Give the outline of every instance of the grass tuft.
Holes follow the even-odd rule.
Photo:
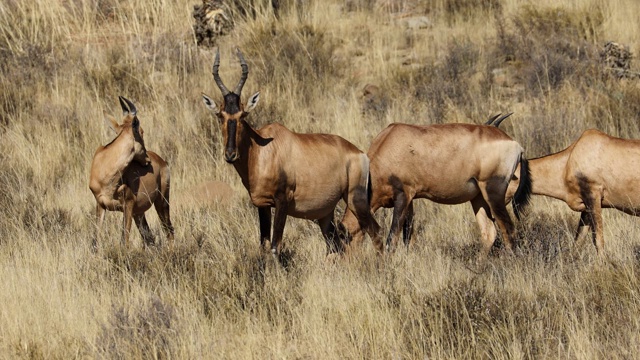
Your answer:
[[[377,256],[369,239],[345,259],[325,259],[326,247],[316,223],[288,217],[283,241],[286,254],[279,260],[259,249],[258,215],[234,168],[223,160],[220,128],[215,117],[202,105],[201,91],[221,100],[210,73],[216,48],[200,47],[194,28],[193,5],[174,0],[87,0],[23,2],[11,0],[0,2],[0,269],[3,287],[0,291],[0,353],[10,358],[200,358],[368,358],[633,358],[640,350],[640,308],[637,298],[640,245],[637,219],[615,210],[604,210],[605,260],[599,260],[591,240],[573,241],[579,215],[557,200],[534,198],[528,215],[518,226],[520,247],[515,256],[505,256],[496,248],[483,268],[472,267],[479,250],[479,231],[469,205],[446,206],[419,199],[415,205],[414,243],[386,257]],[[530,159],[564,149],[589,127],[618,136],[640,139],[640,93],[636,77],[615,75],[601,54],[610,40],[636,55],[640,30],[633,24],[640,5],[624,0],[525,4],[512,0],[382,1],[237,1],[223,2],[232,26],[214,40],[221,53],[220,75],[231,88],[241,75],[234,48],[242,49],[251,71],[241,97],[261,91],[260,104],[246,120],[256,127],[276,121],[296,131],[340,134],[363,150],[388,123],[482,123],[492,114],[515,112],[501,127],[521,144]],[[114,139],[102,112],[120,117],[119,94],[137,103],[147,147],[168,161],[171,169],[171,215],[177,243],[169,248],[154,210],[146,215],[158,244],[144,248],[138,230],[132,229],[130,250],[120,245],[122,214],[108,211],[99,248],[90,247],[95,228],[95,201],[88,187],[89,167],[96,148]],[[627,56],[623,68],[628,75],[639,72],[635,58]],[[389,229],[390,211],[376,214],[385,231]]]

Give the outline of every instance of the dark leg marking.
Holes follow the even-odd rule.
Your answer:
[[[276,200],[275,209],[274,222],[274,226],[271,246],[271,250],[275,255],[279,255],[280,251],[280,243],[283,236],[284,228],[286,223],[288,208],[288,202],[284,200]]]
[[[394,203],[393,216],[390,231],[388,235],[386,243],[388,248],[392,249],[397,245],[393,243],[393,240],[400,231],[401,227],[404,227],[405,217],[408,204],[407,198],[405,193],[401,192],[397,192],[394,197]]]
[[[403,230],[403,241],[406,246],[410,245],[413,230],[414,210],[413,201],[410,201],[408,206],[404,223]]]
[[[258,209],[260,232],[260,244],[261,248],[264,248],[266,243],[271,240],[271,222],[272,218],[271,207],[260,207]]]
[[[590,226],[592,234],[592,241],[597,247],[596,240],[596,236],[598,219],[596,219],[596,214],[594,213],[595,201],[596,201],[592,193],[590,184],[587,177],[580,173],[575,176],[577,177],[580,194],[582,201],[585,206],[585,211],[584,209],[583,214],[586,213],[584,221],[588,219],[588,225]],[[581,222],[583,222],[582,214],[581,215]]]

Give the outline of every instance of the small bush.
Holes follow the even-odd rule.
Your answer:
[[[628,138],[633,138],[640,130],[640,89],[633,84],[621,83],[616,80],[611,81],[607,81],[591,94],[592,100],[588,102],[589,114],[593,122],[596,127],[613,135]]]
[[[114,46],[106,49],[104,54],[95,54],[99,57],[92,62],[86,58],[83,59],[84,65],[82,69],[83,78],[87,87],[98,93],[101,98],[109,98],[116,94],[127,94],[127,97],[134,100],[147,97],[151,94],[151,89],[145,81],[148,77],[146,73],[147,67],[141,66],[135,57],[130,56],[125,48]],[[101,59],[99,55],[105,56]]]
[[[428,118],[434,123],[441,123],[446,122],[447,112],[450,106],[467,109],[477,100],[472,100],[473,95],[470,88],[470,76],[476,71],[477,61],[479,54],[477,47],[468,41],[452,41],[449,46],[443,63],[431,63],[423,66],[416,70],[401,70],[395,77],[396,87],[406,89],[415,89],[413,95],[416,100],[425,104]]]
[[[193,27],[197,44],[201,46],[210,47],[217,45],[217,39],[222,36],[226,35],[233,29],[233,24],[229,16],[227,9],[221,0],[203,0],[202,4],[194,5],[194,9],[192,15],[195,20]]]
[[[114,306],[109,324],[103,325],[101,334],[98,340],[98,351],[100,355],[109,358],[171,359],[175,358],[177,348],[175,343],[178,333],[176,316],[173,307],[165,303],[159,298],[155,296],[151,296],[146,304],[144,304],[130,312],[126,307]]]
[[[573,237],[579,217],[578,213],[568,212],[565,216],[559,219],[552,216],[546,213],[531,213],[526,215],[523,222],[519,224],[517,235],[519,239],[520,247],[526,256],[533,256],[547,262],[553,260],[564,251],[574,248]],[[567,228],[566,224],[570,224],[571,228]]]
[[[443,7],[444,17],[448,24],[451,24],[458,19],[462,19],[464,21],[468,21],[472,19],[477,19],[479,13],[487,13],[490,11],[500,11],[502,7],[501,0],[446,0]]]
[[[578,88],[589,88],[602,79],[603,73],[596,44],[601,36],[604,15],[601,6],[580,10],[572,10],[561,7],[541,7],[524,5],[509,21],[505,21],[502,11],[496,11],[493,16],[497,35],[493,47],[489,52],[487,78],[493,82],[492,70],[508,68],[509,83],[516,84],[516,90],[521,84],[525,94],[534,97],[544,96],[559,90],[563,85],[569,83]]]
[[[245,36],[242,48],[248,61],[254,64],[252,75],[258,84],[273,84],[277,87],[297,86],[301,92],[300,96],[301,100],[309,99],[309,90],[318,90],[316,86],[321,87],[320,92],[329,84],[334,84],[333,80],[343,75],[342,71],[344,67],[335,61],[333,54],[338,45],[338,41],[326,33],[323,29],[303,24],[286,28],[271,22],[259,28],[253,36]],[[308,86],[312,82],[315,86]]]

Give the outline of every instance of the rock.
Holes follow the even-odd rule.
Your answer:
[[[202,0],[202,5],[194,5],[194,9],[192,15],[195,20],[194,28],[197,44],[200,46],[211,47],[216,46],[218,37],[228,34],[233,27],[233,23],[226,14],[221,0]]]

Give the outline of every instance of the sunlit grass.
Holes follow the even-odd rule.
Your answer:
[[[640,306],[639,297],[640,232],[637,219],[612,210],[604,211],[606,261],[599,260],[588,238],[574,245],[573,236],[579,216],[558,200],[534,198],[529,216],[519,226],[519,257],[492,256],[484,270],[475,267],[479,233],[469,204],[446,206],[417,200],[414,245],[385,258],[377,257],[369,240],[352,258],[332,263],[325,260],[325,246],[317,224],[289,217],[283,242],[292,259],[285,270],[258,250],[258,216],[233,168],[223,161],[218,124],[201,102],[200,92],[220,98],[210,73],[214,50],[196,47],[192,30],[192,3],[172,0],[91,0],[19,2],[10,0],[0,3],[0,214],[0,354],[7,358],[538,358],[633,358],[640,350]],[[251,70],[243,96],[261,91],[261,102],[248,120],[257,127],[276,121],[296,131],[340,134],[365,151],[373,137],[390,123],[483,122],[494,113],[516,112],[501,128],[522,144],[530,158],[563,149],[591,126],[617,136],[640,138],[640,94],[637,81],[611,79],[598,65],[598,52],[607,40],[622,42],[638,55],[640,30],[634,16],[640,8],[634,1],[595,2],[453,1],[283,1],[277,21],[266,2],[245,16],[232,6],[235,28],[228,36],[218,39],[222,56],[220,75],[228,84],[238,80],[240,71],[233,49],[241,46]],[[170,162],[172,183],[172,220],[176,229],[177,247],[142,250],[139,234],[134,230],[134,249],[125,252],[119,245],[121,213],[107,213],[104,241],[92,252],[95,201],[88,187],[89,167],[96,148],[112,139],[102,111],[119,116],[118,94],[135,101],[147,146]],[[363,111],[362,88],[372,83],[384,91],[385,106]],[[162,238],[158,217],[151,211],[147,216],[157,239]],[[201,189],[214,180],[228,184],[204,196]],[[422,15],[425,24],[411,29],[406,19]],[[378,220],[388,229],[389,211],[379,211]]]

